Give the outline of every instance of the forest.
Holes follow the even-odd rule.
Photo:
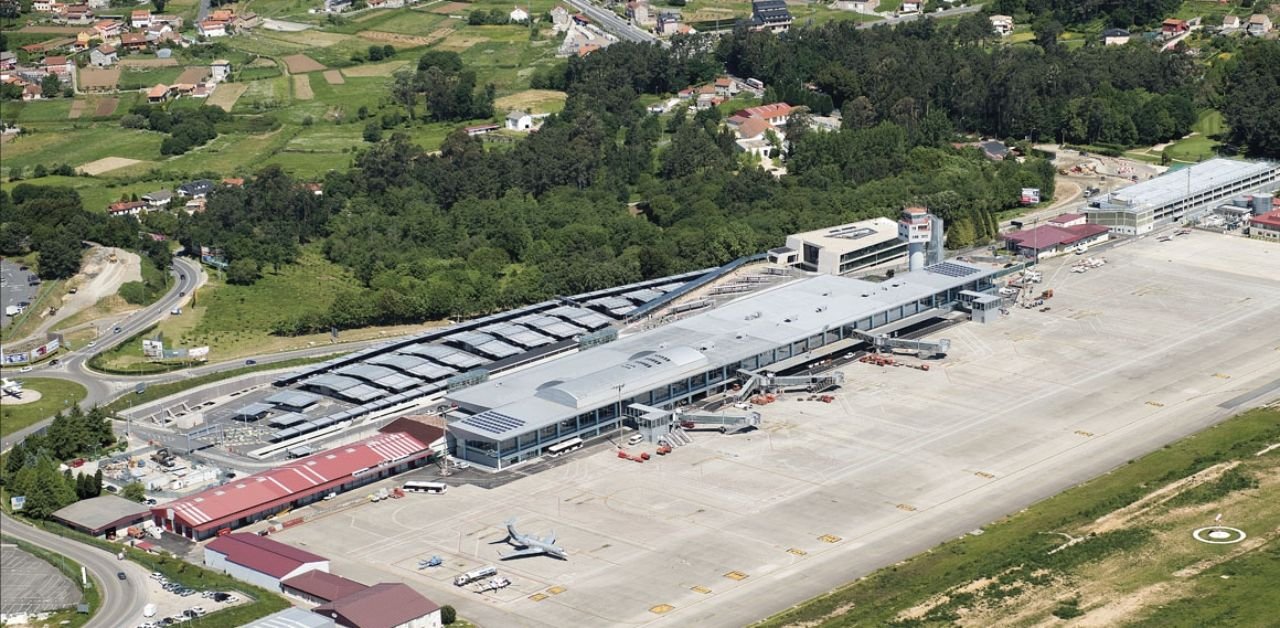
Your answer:
[[[23,513],[33,517],[45,518],[51,513],[80,499],[98,496],[103,491],[103,476],[100,469],[95,475],[73,474],[70,468],[60,473],[58,467],[60,462],[78,457],[97,456],[116,441],[106,414],[102,409],[95,407],[86,412],[76,405],[65,412],[56,416],[45,432],[29,435],[6,453],[0,471],[0,481],[11,495],[22,495],[26,497]]]

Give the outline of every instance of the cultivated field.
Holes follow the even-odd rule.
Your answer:
[[[102,98],[97,103],[94,113],[94,117],[106,117],[112,115],[115,111],[119,101],[115,98]]]
[[[444,15],[459,15],[464,14],[470,10],[472,6],[470,3],[460,2],[446,2],[444,3],[435,5],[427,9],[428,12]]]
[[[1206,427],[1279,392],[1280,278],[1264,266],[1273,252],[1267,243],[1198,232],[1165,244],[1147,238],[1104,252],[1110,264],[1082,275],[1063,270],[1073,259],[1045,263],[1046,288],[1055,289],[1051,312],[1018,309],[989,326],[967,323],[932,335],[952,339],[951,355],[927,372],[851,363],[835,403],[800,402],[795,395],[761,408],[762,429],[740,435],[696,434],[694,443],[643,465],[617,459],[607,446],[580,452],[496,488],[456,486],[444,495],[420,496],[340,510],[280,533],[282,539],[333,558],[333,572],[362,581],[405,581],[438,602],[462,607],[478,625],[571,625],[742,626],[992,522]],[[498,563],[503,522],[514,515],[526,533],[555,532],[571,558],[564,562],[540,558]],[[497,564],[514,585],[483,596],[451,585],[452,575],[484,564]],[[446,558],[445,569],[419,572],[416,562],[435,553]]]
[[[106,157],[80,166],[78,169],[82,173],[94,176],[107,172],[141,163],[141,160],[119,157]]]
[[[323,76],[327,83],[331,85],[340,85],[345,83],[345,79],[340,70],[327,70],[323,72]]]
[[[292,76],[293,82],[294,98],[298,100],[311,100],[315,97],[311,88],[310,79],[310,75],[296,75]]]
[[[210,75],[210,68],[203,66],[187,67],[177,78],[175,84],[196,84],[203,83]]]
[[[248,88],[248,84],[238,83],[221,83],[210,96],[206,100],[207,104],[221,108],[228,112],[232,110],[236,102],[240,97]]]
[[[290,73],[297,74],[326,70],[325,66],[305,55],[299,54],[283,57],[283,60],[286,64]]]
[[[404,48],[428,46],[446,37],[454,30],[450,27],[438,28],[426,36],[409,35],[382,31],[360,31],[357,36],[372,42],[388,43],[398,48]]]
[[[171,67],[179,65],[177,59],[171,58],[149,58],[145,59],[127,58],[120,61],[120,66],[127,68]]]
[[[87,100],[82,98],[78,98],[73,102],[70,110],[68,116],[69,119],[76,119],[80,118],[88,107],[89,104]]]
[[[114,90],[118,84],[121,73],[121,68],[117,66],[112,68],[88,68],[80,69],[78,78],[79,84],[82,90],[91,91],[99,89]]]
[[[406,60],[399,60],[384,63],[361,65],[342,69],[341,74],[349,78],[370,77],[390,77],[397,71],[410,65],[410,62]]]
[[[566,93],[553,90],[534,90],[530,89],[496,99],[494,103],[496,111],[502,112],[510,110],[529,111],[536,113],[553,113],[562,110],[567,97]]]

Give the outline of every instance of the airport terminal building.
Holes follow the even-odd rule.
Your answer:
[[[670,409],[718,393],[747,378],[742,372],[777,372],[812,362],[864,341],[855,331],[887,334],[937,317],[994,289],[994,279],[1010,271],[948,260],[880,283],[826,274],[794,281],[735,300],[718,308],[575,353],[560,356],[495,379],[448,393],[445,398],[458,406],[449,416],[449,433],[456,439],[454,456],[493,469],[502,469],[547,454],[547,448],[574,438],[587,438],[618,430],[631,404]]]
[[[1216,158],[1107,194],[1094,202],[1085,210],[1089,223],[1107,226],[1113,234],[1142,235],[1158,227],[1187,219],[1195,219],[1210,211],[1216,204],[1247,192],[1275,190],[1280,187],[1280,164],[1260,161],[1255,162]]]

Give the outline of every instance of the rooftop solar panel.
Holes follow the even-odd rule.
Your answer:
[[[949,262],[942,262],[923,268],[927,272],[931,272],[943,275],[949,277],[963,277],[980,272],[980,269]]]
[[[626,293],[622,296],[639,305],[660,297],[664,292],[649,288],[645,288]]]
[[[343,390],[340,394],[345,397],[359,403],[363,403],[386,395],[387,391],[364,384],[361,384],[357,386]]]
[[[525,421],[514,417],[490,410],[464,419],[461,422],[490,433],[499,434],[513,430],[517,430],[525,425]]]
[[[296,413],[287,413],[273,417],[268,421],[268,425],[275,427],[285,428],[293,426],[308,420],[307,415]]]

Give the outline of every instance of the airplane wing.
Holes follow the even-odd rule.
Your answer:
[[[549,545],[554,545],[556,539],[556,535],[553,529],[546,537],[539,540],[544,544]]]
[[[544,553],[544,550],[536,548],[527,548],[504,554],[499,554],[502,560],[525,556],[530,556]]]

